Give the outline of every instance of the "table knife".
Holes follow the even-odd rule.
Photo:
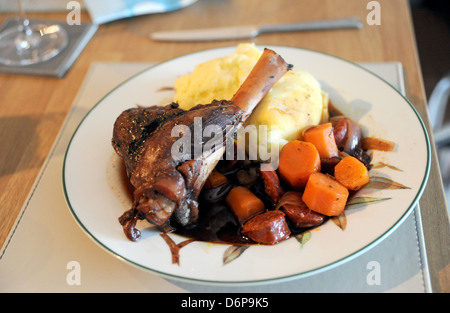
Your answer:
[[[254,25],[217,28],[211,28],[187,30],[155,32],[151,34],[151,38],[158,41],[179,41],[183,42],[204,41],[232,40],[235,39],[246,39],[253,38],[264,33],[286,32],[303,31],[311,31],[335,29],[358,29],[363,27],[363,24],[359,18],[355,17],[345,18],[325,20],[312,21],[296,23],[280,24]]]

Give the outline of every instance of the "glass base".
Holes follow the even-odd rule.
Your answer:
[[[39,22],[35,22],[32,20],[26,20],[28,27],[26,27],[20,23],[16,25],[7,28],[0,33],[0,63],[5,65],[14,66],[24,66],[46,61],[58,55],[68,44],[68,36],[65,30],[60,26],[53,24],[46,24]]]

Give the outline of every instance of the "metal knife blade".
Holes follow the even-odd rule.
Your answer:
[[[183,42],[204,41],[214,41],[253,38],[263,33],[283,32],[304,31],[310,31],[334,29],[355,29],[362,28],[363,24],[360,19],[356,17],[347,18],[313,21],[296,23],[282,24],[257,25],[216,28],[210,28],[190,30],[175,31],[155,32],[151,34],[151,38],[158,41],[179,41]]]

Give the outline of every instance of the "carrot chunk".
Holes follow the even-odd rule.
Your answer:
[[[294,140],[284,145],[280,152],[278,169],[279,169],[280,178],[293,189],[298,190],[305,187],[309,177],[312,173],[319,172],[321,167],[320,156],[315,146],[311,143],[297,140]]]
[[[321,158],[329,158],[338,156],[338,148],[334,136],[332,123],[327,123],[319,125],[310,127],[303,133],[302,140],[314,144],[318,151]]]
[[[321,173],[313,173],[310,177],[303,193],[302,199],[309,209],[327,216],[339,216],[344,211],[349,194],[349,190],[329,175]]]
[[[213,170],[208,178],[205,183],[205,188],[210,189],[212,189],[218,186],[227,182],[227,177],[216,170]]]
[[[334,175],[337,181],[338,181],[348,189],[353,191],[359,189],[365,185],[370,181],[368,169],[366,167],[363,163],[354,157],[350,156],[346,156],[335,166],[335,170]]]
[[[226,202],[227,204],[241,223],[247,220],[255,215],[264,211],[265,207],[263,201],[261,200],[247,188],[242,186],[238,186],[231,189],[231,190],[226,198]]]

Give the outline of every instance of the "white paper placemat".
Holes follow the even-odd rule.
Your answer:
[[[339,266],[315,275],[287,282],[248,287],[236,287],[201,285],[162,278],[152,273],[128,264],[103,250],[82,231],[70,213],[65,202],[62,186],[62,168],[65,150],[73,133],[81,120],[96,103],[108,92],[127,78],[149,67],[151,64],[135,63],[94,63],[88,73],[69,114],[34,186],[20,216],[7,241],[0,252],[0,292],[210,292],[214,293],[277,292],[408,292],[423,293],[432,291],[426,261],[419,206],[413,211],[400,227],[387,238],[364,254]],[[402,68],[400,63],[362,64],[383,78],[404,92]]]

